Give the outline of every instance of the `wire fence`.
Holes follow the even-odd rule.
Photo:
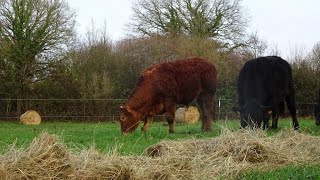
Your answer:
[[[41,116],[42,120],[53,121],[115,121],[118,119],[119,109],[120,105],[124,103],[127,99],[0,99],[0,120],[11,121],[16,121],[20,116],[22,114],[28,110],[36,110]],[[235,119],[239,118],[237,114],[231,110],[233,106],[235,106],[237,101],[232,99],[225,99],[220,98],[216,99],[215,114],[215,120],[226,119]],[[298,116],[302,117],[313,116],[314,107],[315,103],[303,103],[297,102],[297,108]],[[164,115],[159,115],[154,119],[159,120],[164,120]],[[285,112],[284,116],[289,116],[287,108]]]

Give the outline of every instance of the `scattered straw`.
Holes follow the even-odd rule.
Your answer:
[[[290,164],[311,163],[320,163],[320,137],[310,135],[290,130],[285,130],[271,137],[267,137],[265,132],[261,130],[241,130],[234,132],[225,129],[219,137],[208,139],[192,139],[181,141],[163,141],[146,149],[146,156],[120,156],[116,150],[106,154],[102,154],[98,152],[93,148],[79,151],[70,151],[66,147],[58,138],[45,132],[33,141],[28,148],[24,149],[11,148],[8,152],[0,155],[0,177],[4,179],[213,179],[227,177],[230,179],[232,177],[236,178],[239,173],[248,170],[253,169],[265,171],[275,167],[282,167]]]

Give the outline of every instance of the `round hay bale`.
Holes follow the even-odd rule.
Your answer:
[[[200,114],[197,108],[198,107],[190,106],[187,108],[178,108],[175,113],[175,121],[178,122],[190,123],[191,124],[198,122],[200,117]]]
[[[21,122],[26,125],[39,125],[41,122],[41,118],[38,112],[33,110],[28,110],[28,111],[21,115],[20,118],[20,122]]]
[[[178,108],[175,113],[175,122],[180,123],[185,122],[185,115],[184,117],[186,109],[187,108]]]

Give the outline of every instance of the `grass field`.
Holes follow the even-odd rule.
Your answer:
[[[44,131],[59,135],[67,145],[71,148],[81,149],[93,146],[103,154],[115,149],[122,155],[142,155],[147,147],[163,140],[176,140],[194,138],[204,138],[215,137],[219,135],[222,129],[227,128],[233,130],[239,129],[239,120],[230,120],[228,121],[222,121],[214,122],[213,132],[201,132],[200,128],[200,124],[191,125],[185,124],[175,124],[175,134],[168,134],[168,125],[164,122],[159,122],[153,123],[147,133],[141,133],[139,128],[134,133],[124,136],[120,132],[119,124],[103,122],[99,123],[84,123],[62,122],[45,122],[38,126],[25,126],[17,122],[0,122],[0,152],[2,153],[8,150],[9,146],[14,144],[19,148],[26,147],[37,136]],[[266,172],[258,172],[254,171],[241,174],[240,179],[320,179],[320,165],[307,165],[299,165],[291,166]],[[320,127],[314,126],[314,119],[300,119],[299,120],[301,129],[299,131],[318,136],[320,135]],[[286,128],[291,128],[291,121],[287,119],[281,119],[279,122],[279,130],[270,130],[266,133],[272,135]]]
[[[142,154],[145,148],[162,140],[173,140],[184,139],[193,137],[197,138],[214,137],[220,134],[221,127],[227,127],[231,129],[238,129],[239,125],[238,121],[234,121],[224,122],[220,121],[214,124],[213,131],[204,133],[200,129],[200,124],[188,125],[190,124],[175,124],[175,134],[168,134],[168,127],[166,122],[156,122],[152,124],[147,133],[142,133],[139,128],[134,133],[123,136],[120,131],[120,123],[114,123],[105,122],[97,123],[84,123],[62,122],[47,122],[43,123],[38,126],[25,126],[17,122],[0,122],[0,152],[5,151],[9,145],[15,142],[18,147],[21,147],[27,145],[37,136],[44,131],[61,136],[65,143],[66,143],[71,147],[76,146],[81,148],[85,148],[93,145],[102,152],[106,152],[117,148],[122,155],[138,155]]]

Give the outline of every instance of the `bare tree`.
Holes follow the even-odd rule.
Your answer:
[[[269,52],[270,55],[275,56],[280,56],[281,54],[281,52],[278,46],[279,45],[272,45],[274,46],[270,47]]]
[[[311,61],[313,69],[317,71],[320,71],[320,42],[319,42],[315,44],[312,49],[310,55],[309,53],[309,57]]]
[[[140,35],[148,35],[159,34],[163,35],[170,34],[172,35],[179,34],[204,37],[210,37],[220,41],[234,45],[237,44],[243,40],[245,30],[247,26],[248,20],[241,5],[241,0],[135,0],[133,6],[133,14],[132,21],[129,25],[130,30]]]
[[[24,92],[31,84],[39,79],[41,75],[46,75],[47,71],[46,71],[53,59],[59,59],[61,52],[66,50],[67,44],[74,35],[75,15],[66,2],[58,0],[2,0],[0,4],[0,53],[5,54],[1,57],[4,61],[3,65],[7,73],[5,78],[12,81],[12,88],[16,90],[12,95],[23,99]]]
[[[106,31],[107,27],[105,22],[102,27],[97,27],[92,19],[91,26],[87,30],[86,34],[82,40],[79,43],[70,53],[70,59],[72,63],[71,69],[74,79],[79,85],[78,89],[79,89],[83,98],[106,98],[112,93],[113,89],[113,82],[111,82],[111,77],[119,74],[114,64],[115,64],[114,56],[112,50],[112,41],[108,36]]]
[[[257,32],[251,34],[243,47],[239,50],[242,51],[242,54],[246,54],[244,55],[250,58],[256,58],[264,55],[265,52],[268,47],[268,43],[260,38],[259,37]]]

